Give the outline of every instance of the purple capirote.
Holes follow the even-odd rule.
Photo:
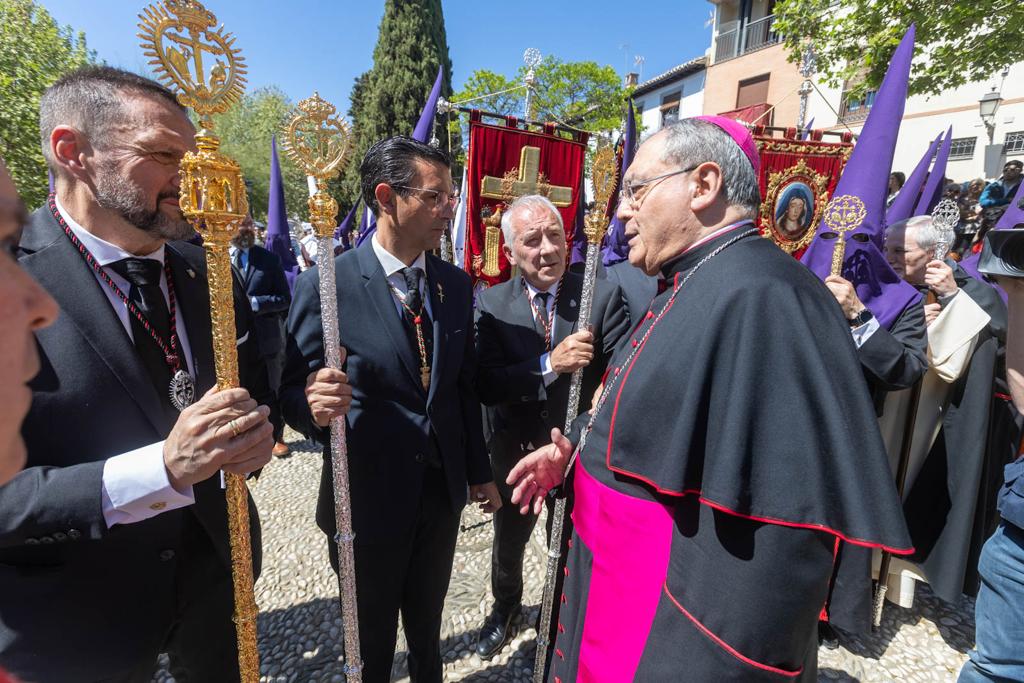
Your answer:
[[[839,236],[823,223],[801,261],[824,281],[831,273],[831,265],[837,238],[846,239],[845,252],[841,275],[853,284],[858,297],[884,328],[889,329],[907,307],[920,301],[922,295],[893,271],[883,255],[886,202],[889,178],[899,127],[903,115],[915,38],[915,26],[911,25],[894,53],[885,77],[857,142],[834,193],[833,198],[848,195],[861,199],[866,211],[865,218],[856,228]]]

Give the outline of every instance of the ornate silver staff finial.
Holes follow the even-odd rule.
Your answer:
[[[541,63],[542,59],[542,54],[537,48],[529,48],[524,51],[523,58],[524,62],[528,69],[527,73],[524,80],[527,91],[524,106],[524,118],[528,120],[532,117],[533,91],[536,80],[535,67]]]
[[[955,228],[959,223],[961,215],[958,204],[952,199],[944,198],[936,205],[931,214],[932,221],[938,235],[934,258],[941,261],[945,259],[955,239]]]

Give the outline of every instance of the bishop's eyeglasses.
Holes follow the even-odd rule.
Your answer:
[[[619,197],[620,203],[624,203],[639,209],[644,199],[654,187],[662,181],[673,176],[692,171],[701,164],[697,164],[688,168],[678,170],[650,178],[622,184]],[[638,193],[646,187],[650,188],[645,192],[640,193],[638,198]]]

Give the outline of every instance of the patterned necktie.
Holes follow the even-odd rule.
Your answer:
[[[433,347],[434,342],[432,321],[423,303],[420,287],[423,271],[416,267],[405,267],[401,272],[405,281],[407,291],[404,302],[403,310],[406,327],[412,341],[414,350],[419,358],[419,344],[416,336],[415,319],[419,315],[420,323],[425,349],[427,368],[432,367]]]
[[[551,337],[552,333],[552,315],[548,314],[547,303],[551,293],[545,292],[538,292],[534,298],[534,317],[535,327],[538,333],[544,337],[546,348],[550,348]]]

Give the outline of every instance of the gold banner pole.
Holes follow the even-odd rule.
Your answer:
[[[300,102],[287,123],[282,138],[283,146],[287,154],[308,176],[310,195],[309,203],[310,219],[316,231],[320,301],[326,367],[341,369],[339,320],[333,244],[338,205],[325,188],[326,181],[337,175],[351,152],[351,136],[347,125],[335,116],[336,108],[315,93],[311,97]],[[349,483],[345,417],[337,417],[330,422],[330,446],[335,508],[336,534],[339,562],[339,598],[343,620],[345,661],[344,670],[348,683],[360,683],[362,667],[360,651],[350,490]]]
[[[206,249],[217,388],[225,389],[239,386],[232,278],[229,251],[230,240],[249,211],[246,192],[239,164],[219,151],[220,140],[213,134],[212,114],[222,113],[239,99],[244,89],[246,69],[240,51],[233,47],[234,37],[217,26],[216,16],[196,0],[165,0],[146,7],[139,19],[141,45],[162,82],[177,93],[180,104],[193,109],[201,121],[196,137],[198,151],[187,153],[181,163],[181,209],[186,218],[202,233]],[[247,485],[242,475],[224,473],[230,542],[240,677],[241,683],[259,683],[259,657],[257,637],[257,607],[255,601]]]

